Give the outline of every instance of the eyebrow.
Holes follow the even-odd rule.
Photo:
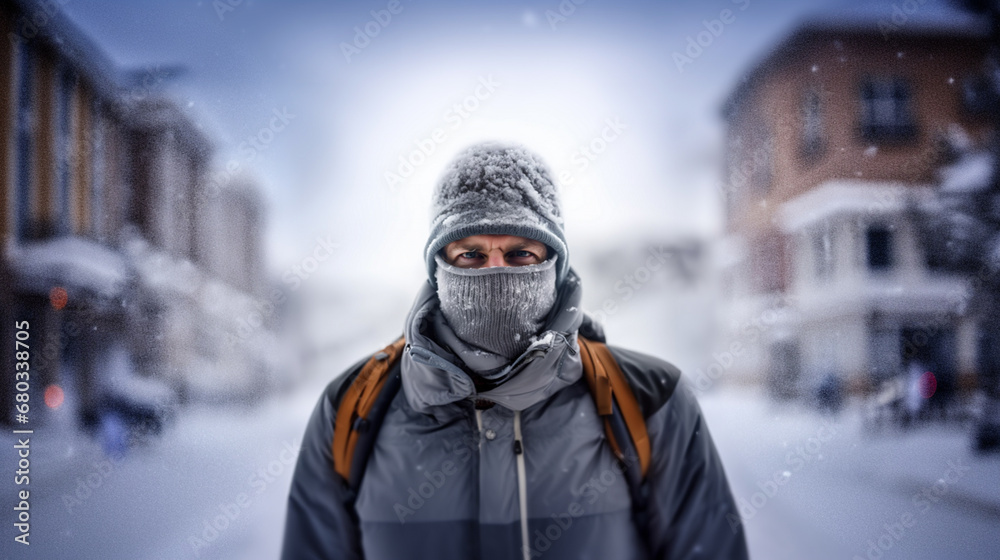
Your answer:
[[[473,243],[462,245],[456,245],[455,248],[461,252],[479,251],[483,251],[483,247],[481,244]],[[519,242],[511,246],[506,252],[535,247],[531,240]]]

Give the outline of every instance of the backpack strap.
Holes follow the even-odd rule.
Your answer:
[[[604,419],[605,431],[612,448],[619,460],[628,465],[636,461],[630,450],[637,456],[639,480],[644,480],[651,461],[651,446],[643,413],[627,379],[608,348],[604,343],[578,337],[584,374],[594,399],[598,414]]]
[[[633,519],[643,542],[650,543],[649,485],[645,482],[651,459],[651,443],[649,439],[644,415],[630,383],[607,346],[603,343],[578,336],[583,372],[594,399],[598,414],[603,418],[606,436],[611,447],[621,464],[632,500]]]
[[[359,482],[374,438],[363,438],[371,424],[379,425],[386,410],[388,401],[399,389],[399,375],[391,375],[405,345],[404,336],[394,342],[375,354],[364,364],[359,373],[350,383],[340,400],[335,419],[332,452],[336,472],[354,488]],[[358,449],[359,441],[363,440],[362,449]]]

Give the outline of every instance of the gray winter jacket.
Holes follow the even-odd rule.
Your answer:
[[[331,449],[337,404],[348,382],[362,367],[364,360],[330,383],[318,403],[307,427],[290,491],[283,549],[283,559],[447,560],[544,558],[566,560],[597,559],[747,559],[743,525],[726,521],[738,516],[722,466],[696,401],[674,366],[657,358],[611,346],[612,354],[629,380],[647,420],[653,458],[647,477],[646,539],[635,521],[629,487],[605,438],[604,428],[582,375],[577,343],[577,333],[602,341],[601,334],[579,309],[579,280],[571,270],[549,318],[545,334],[511,365],[516,375],[491,391],[477,393],[459,358],[431,338],[437,302],[433,287],[426,284],[407,320],[407,346],[399,363],[403,384],[384,418],[356,497],[334,470]],[[475,399],[497,403],[482,411],[473,404]],[[514,444],[517,429],[521,435],[521,465]],[[528,551],[521,549],[526,530]]]

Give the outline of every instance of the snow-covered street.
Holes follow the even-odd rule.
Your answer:
[[[996,537],[1000,513],[1000,456],[978,457],[970,453],[966,434],[958,428],[928,427],[905,433],[870,434],[850,412],[832,420],[801,408],[778,408],[745,392],[725,391],[701,397],[706,418],[726,465],[735,496],[745,524],[753,558],[770,560],[839,558],[938,559],[951,556],[971,560],[999,557],[1000,543]],[[323,383],[318,378],[291,393],[274,398],[255,409],[200,407],[188,409],[163,437],[117,461],[108,460],[90,440],[71,442],[40,430],[32,438],[31,549],[4,541],[2,558],[161,559],[211,558],[230,559],[269,559],[278,557],[294,451]],[[10,454],[4,454],[4,470],[10,470]],[[4,504],[13,504],[13,495],[3,495]]]
[[[97,559],[277,558],[280,543],[286,496],[303,428],[321,387],[311,384],[252,409],[197,407],[184,410],[178,422],[144,448],[134,449],[123,460],[110,460],[90,439],[73,442],[49,437],[43,428],[32,436],[33,455],[31,487],[31,549],[5,539],[0,557],[44,559],[59,558]],[[12,471],[11,454],[4,454],[4,471]],[[5,504],[13,504],[14,496],[8,492],[3,497]]]
[[[915,560],[948,558],[987,559],[1000,557],[1000,540],[996,539],[1000,521],[1000,455],[980,457],[971,452],[967,430],[957,427],[922,427],[903,433],[894,430],[872,434],[863,426],[855,410],[834,420],[798,407],[778,408],[766,401],[733,391],[701,398],[702,407],[721,454],[746,527],[752,558],[773,560],[878,558]]]

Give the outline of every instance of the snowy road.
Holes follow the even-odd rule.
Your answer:
[[[702,398],[703,408],[728,470],[734,493],[740,502],[746,526],[754,559],[865,559],[872,558],[919,560],[954,557],[969,560],[1000,558],[1000,457],[979,460],[968,452],[966,437],[955,430],[929,429],[900,436],[868,436],[854,419],[829,423],[809,412],[774,409],[766,402],[729,393]],[[218,558],[247,560],[277,558],[293,452],[322,385],[317,382],[249,411],[194,407],[153,446],[138,450],[120,463],[111,463],[89,442],[52,441],[40,432],[33,441],[32,524],[30,549],[13,543],[13,534],[6,528],[1,558],[156,559]],[[14,498],[6,486],[3,504],[12,504]],[[10,469],[10,453],[3,454],[3,470]],[[223,529],[205,527],[214,521]]]
[[[858,415],[845,414],[836,422],[800,408],[778,408],[764,400],[752,399],[734,392],[701,398],[702,406],[727,470],[754,558],[772,560],[880,559],[931,560],[960,557],[964,560],[1000,558],[1000,456],[978,457],[970,452],[968,435],[958,427],[928,427],[907,432],[872,434],[863,428]]]

